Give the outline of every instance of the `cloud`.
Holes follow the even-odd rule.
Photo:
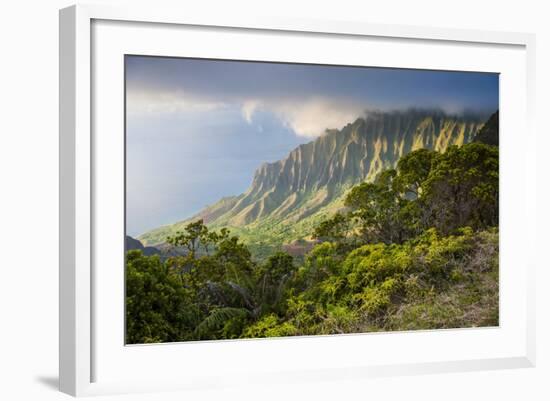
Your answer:
[[[352,122],[356,119],[364,114],[365,106],[361,104],[348,101],[339,101],[334,99],[318,98],[313,98],[302,102],[283,102],[273,105],[274,112],[291,127],[297,135],[308,137],[316,137],[324,133],[326,129],[330,129],[334,128],[339,129],[348,123]]]
[[[128,89],[126,106],[128,114],[148,114],[188,112],[206,112],[227,107],[227,103],[211,99],[182,91],[155,90],[149,89]]]
[[[284,98],[265,96],[261,98],[242,98],[228,94],[220,98],[179,90],[172,91],[156,89],[133,88],[127,90],[127,112],[132,115],[188,113],[205,113],[228,108],[235,108],[240,111],[242,118],[249,124],[254,124],[254,114],[260,112],[269,113],[279,119],[282,124],[292,129],[297,136],[312,138],[319,136],[324,133],[326,129],[340,128],[364,114],[365,104],[358,101],[354,102],[349,99],[332,98],[317,96],[310,96],[302,98],[291,96]]]
[[[261,105],[260,101],[256,100],[248,100],[243,103],[241,110],[242,110],[242,112],[243,118],[250,124],[252,124],[252,117],[257,108]]]
[[[365,105],[348,101],[318,97],[301,100],[295,99],[273,99],[265,101],[255,100],[248,100],[242,103],[241,111],[244,119],[251,125],[254,112],[261,111],[271,113],[278,117],[283,124],[291,128],[298,136],[309,137],[316,137],[324,133],[326,129],[336,128],[339,129],[364,114]]]

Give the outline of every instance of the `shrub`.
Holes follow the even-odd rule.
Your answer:
[[[252,325],[246,328],[243,333],[243,337],[248,338],[276,337],[287,336],[293,336],[296,332],[296,328],[289,322],[284,322],[280,325],[278,317],[274,314],[268,314]]]

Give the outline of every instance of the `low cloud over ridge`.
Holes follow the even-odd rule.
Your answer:
[[[182,91],[164,91],[150,89],[140,90],[132,89],[127,92],[127,111],[131,116],[140,115],[180,113],[206,113],[218,110],[230,108],[240,109],[242,117],[248,124],[254,124],[254,115],[259,112],[270,113],[278,118],[284,125],[290,127],[299,136],[312,138],[321,135],[326,129],[339,128],[363,115],[366,106],[358,102],[321,97],[274,99],[267,98],[261,99],[214,99]]]

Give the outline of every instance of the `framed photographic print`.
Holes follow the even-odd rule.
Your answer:
[[[532,237],[534,230],[534,134],[529,123],[532,119],[534,37],[530,35],[331,22],[260,19],[233,21],[150,10],[76,6],[60,11],[60,208],[60,390],[74,395],[203,388],[255,381],[261,383],[307,380],[533,366],[535,353]]]

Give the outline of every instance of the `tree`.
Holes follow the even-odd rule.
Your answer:
[[[223,228],[218,232],[209,230],[202,220],[197,220],[186,225],[184,231],[176,233],[176,235],[167,239],[168,243],[175,247],[183,247],[187,252],[185,255],[172,257],[168,259],[168,264],[178,273],[183,281],[183,275],[191,272],[196,268],[200,266],[201,270],[198,274],[206,275],[223,274],[215,263],[209,257],[213,248],[223,248],[225,253],[231,253],[226,249],[232,246],[227,246],[228,242],[235,241],[229,237],[229,229]]]
[[[126,343],[144,343],[179,341],[189,337],[201,318],[200,312],[193,301],[194,295],[190,290],[181,285],[180,281],[160,259],[157,255],[153,256],[144,256],[140,250],[127,251],[126,274]]]
[[[208,228],[204,224],[202,219],[187,224],[183,232],[178,232],[175,236],[167,238],[167,242],[176,247],[185,247],[191,255],[195,255],[198,250],[200,245],[206,246],[210,240],[208,233]]]
[[[345,201],[345,205],[352,209],[350,216],[359,223],[361,234],[365,242],[382,242],[386,243],[401,242],[406,238],[406,226],[402,220],[401,210],[407,202],[406,200],[401,198],[394,184],[397,174],[397,170],[391,169],[383,171],[372,183],[363,183],[353,187],[346,197]]]
[[[394,189],[402,194],[407,198],[416,199],[420,197],[422,189],[422,184],[428,177],[432,168],[433,163],[437,156],[437,152],[426,149],[419,149],[408,154],[400,158],[397,165],[397,173],[393,182],[394,184]]]
[[[438,155],[428,177],[422,185],[423,191],[425,220],[444,234],[451,233],[460,227],[469,226],[475,229],[497,225],[499,209],[498,205],[499,183],[499,153],[497,147],[480,143],[471,143],[460,147],[452,146],[445,153]]]
[[[321,241],[342,242],[348,235],[350,227],[350,220],[348,216],[341,213],[337,212],[334,216],[326,220],[323,220],[319,225],[315,227],[312,237]]]

